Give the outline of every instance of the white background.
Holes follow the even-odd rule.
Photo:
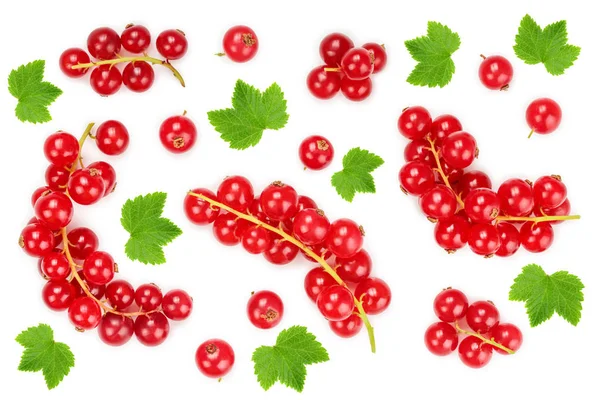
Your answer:
[[[42,125],[22,124],[13,115],[16,102],[5,89],[0,90],[2,141],[0,146],[2,279],[0,297],[3,310],[0,334],[0,398],[103,399],[107,397],[157,399],[172,395],[187,399],[238,398],[252,399],[343,398],[507,398],[593,398],[597,392],[598,324],[599,307],[597,165],[598,134],[597,127],[598,57],[595,15],[587,2],[521,1],[492,8],[480,2],[417,1],[409,2],[255,2],[103,1],[99,3],[30,1],[4,3],[0,12],[1,60],[0,77],[7,77],[11,69],[38,58],[47,61],[45,78],[65,91],[51,108],[53,121]],[[89,121],[120,120],[130,129],[131,145],[125,155],[109,160],[118,171],[118,190],[96,206],[78,207],[73,225],[91,226],[99,235],[102,248],[115,256],[122,276],[134,283],[157,282],[165,291],[179,286],[195,297],[195,310],[187,322],[173,324],[169,339],[158,348],[145,348],[134,339],[121,349],[105,346],[94,332],[76,333],[64,313],[49,312],[39,297],[43,283],[34,261],[15,245],[20,231],[32,214],[29,199],[33,190],[44,183],[43,140],[59,128],[79,136]],[[247,254],[240,248],[226,248],[215,241],[210,228],[192,226],[183,215],[181,203],[187,190],[194,187],[216,188],[222,178],[235,173],[249,177],[258,191],[271,181],[282,180],[315,199],[331,218],[350,217],[363,224],[367,232],[365,246],[374,259],[374,274],[388,281],[393,291],[393,303],[385,314],[371,318],[376,328],[378,354],[370,354],[365,331],[350,341],[335,337],[304,293],[303,278],[309,267],[303,259],[282,269],[269,264],[261,257]],[[584,219],[558,226],[553,248],[538,256],[522,250],[512,259],[483,259],[466,250],[450,257],[434,244],[433,226],[420,214],[415,201],[399,192],[397,177],[406,140],[397,132],[396,121],[402,107],[423,104],[434,114],[454,113],[477,139],[481,154],[475,166],[489,173],[496,187],[509,176],[535,179],[544,174],[561,174],[568,186],[572,209]],[[86,79],[72,80],[62,75],[57,64],[60,53],[69,46],[85,47],[87,35],[94,28],[106,25],[120,31],[128,22],[144,23],[155,36],[166,27],[185,30],[190,44],[188,55],[175,63],[188,83],[184,90],[168,72],[157,66],[155,84],[147,94],[133,94],[124,89],[110,98],[101,98],[92,91]],[[443,358],[430,355],[423,345],[423,330],[436,319],[430,304],[440,289],[449,286],[460,288],[473,300],[494,300],[504,320],[517,324],[525,334],[522,349],[514,356],[495,355],[487,367],[476,371],[463,366],[456,354]],[[367,101],[354,105],[340,96],[324,103],[313,98],[304,86],[307,72],[319,63],[318,46],[322,37],[337,30],[350,35],[357,45],[370,41],[385,43],[389,53],[389,66],[374,78],[374,91]],[[277,81],[288,99],[289,124],[279,132],[266,131],[259,146],[243,151],[230,150],[207,121],[206,111],[228,107],[234,84],[238,77],[262,89]],[[541,264],[548,273],[563,269],[578,275],[586,286],[582,321],[574,328],[557,316],[537,328],[530,328],[523,304],[507,301],[510,283],[528,262]],[[330,362],[309,367],[305,390],[301,395],[278,384],[266,393],[257,385],[250,357],[256,346],[273,343],[280,329],[296,324],[306,325],[330,352]],[[119,222],[121,205],[130,197],[159,190],[169,193],[165,212],[185,233],[166,248],[167,264],[153,267],[127,260],[122,249],[128,237]],[[561,19],[568,20],[569,42],[583,47],[580,59],[561,77],[552,77],[541,65],[527,66],[511,50],[519,21],[528,12],[543,26]],[[405,80],[414,65],[402,42],[426,33],[427,20],[441,21],[460,34],[462,45],[453,57],[457,71],[448,87],[432,89],[410,86]],[[76,366],[57,388],[48,392],[40,374],[16,371],[22,349],[13,339],[21,330],[41,322],[51,324],[57,340],[68,343],[76,357]],[[344,202],[329,184],[330,175],[341,168],[342,155],[357,145],[383,156],[386,164],[376,171],[377,195],[358,195],[352,204]],[[193,357],[198,344],[211,337],[227,339],[236,351],[235,369],[220,383],[206,378],[197,371]],[[185,110],[197,124],[200,139],[189,154],[175,156],[164,151],[156,135],[162,119]],[[245,305],[251,290],[272,289],[282,296],[287,311],[279,328],[259,332],[246,319]],[[245,65],[215,57],[226,29],[239,22],[251,26],[261,40],[257,57]],[[564,119],[557,133],[528,140],[524,112],[530,100],[547,95],[561,103]],[[508,93],[490,92],[478,82],[479,53],[504,55],[512,61],[516,75]],[[296,153],[301,139],[316,132],[330,138],[337,152],[333,164],[323,172],[304,172]],[[87,161],[106,158],[89,142],[83,150]]]

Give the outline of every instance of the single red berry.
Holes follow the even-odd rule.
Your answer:
[[[243,212],[247,211],[254,199],[254,192],[252,184],[247,178],[240,176],[229,176],[224,179],[219,186],[217,192],[217,199],[222,203],[236,210]]]
[[[73,205],[70,199],[64,193],[56,192],[51,192],[39,198],[34,207],[36,216],[40,222],[42,224],[52,230],[58,230],[67,226],[71,221],[73,214]]]
[[[222,244],[227,246],[231,246],[235,245],[239,243],[241,238],[237,236],[236,231],[238,218],[235,214],[229,213],[222,213],[214,220],[213,227],[213,233],[216,239]]]
[[[114,120],[108,120],[99,125],[95,134],[95,139],[99,150],[105,154],[113,156],[122,154],[127,148],[129,144],[129,134],[126,128],[121,122]]]
[[[435,239],[439,246],[441,247],[449,253],[453,253],[457,250],[464,247],[468,242],[471,225],[467,219],[456,215],[449,219],[438,221],[435,226],[434,231]]]
[[[314,302],[316,302],[317,298],[321,292],[325,289],[329,287],[337,284],[334,278],[321,267],[316,267],[308,272],[305,278],[304,283],[304,287],[307,294],[310,299]]]
[[[237,25],[229,29],[225,34],[222,42],[225,55],[233,61],[240,63],[246,62],[252,59],[257,53],[259,46],[258,38],[253,30],[247,26]]]
[[[347,318],[343,320],[339,321],[329,321],[329,325],[331,329],[334,333],[340,337],[345,338],[350,338],[358,334],[362,328],[363,322],[360,316],[354,310],[352,314]]]
[[[140,25],[128,24],[124,30],[121,35],[121,43],[124,49],[131,53],[138,54],[143,53],[147,50],[150,45],[151,41],[151,35],[149,31],[145,26]]]
[[[154,284],[150,283],[151,284],[143,284],[138,287],[135,291],[134,298],[136,303],[142,310],[147,312],[156,310],[162,304],[163,298],[162,292],[160,288]]]
[[[188,42],[184,32],[174,29],[168,29],[159,34],[156,40],[156,47],[159,53],[168,60],[176,60],[181,58],[186,54],[188,46]]]
[[[513,69],[511,63],[504,57],[498,55],[486,57],[482,56],[483,60],[479,68],[479,76],[480,80],[485,87],[492,90],[507,90],[513,76]]]
[[[475,224],[471,226],[468,243],[472,251],[477,254],[489,257],[493,255],[499,248],[501,243],[500,240],[500,235],[496,226],[485,224]]]
[[[362,47],[368,50],[372,59],[373,67],[374,65],[373,73],[377,73],[384,69],[387,63],[387,54],[384,46],[376,43],[365,43]]]
[[[99,65],[93,69],[90,78],[90,84],[93,90],[102,96],[108,96],[116,93],[120,88],[123,82],[121,73],[117,67],[109,65]]]
[[[353,80],[348,78],[344,76],[341,81],[341,90],[345,97],[352,101],[362,101],[366,99],[371,94],[372,90],[372,82],[371,78],[367,78],[360,80]]]
[[[327,66],[336,67],[340,65],[343,57],[350,49],[354,47],[354,44],[349,37],[341,33],[332,33],[323,38],[320,44],[319,49],[320,55]]]
[[[191,314],[193,307],[193,301],[187,292],[180,289],[174,289],[165,294],[162,301],[162,311],[168,319],[179,321],[184,320]]]
[[[500,319],[498,310],[494,304],[489,301],[476,301],[469,306],[466,313],[466,321],[470,328],[479,333],[486,333],[498,324]]]
[[[567,189],[565,184],[564,184],[559,176],[543,176],[536,180],[533,186],[533,194],[535,202],[535,205],[544,209],[551,209],[559,206],[567,199]]]
[[[441,150],[441,155],[449,165],[455,168],[463,169],[471,165],[474,160],[478,155],[478,150],[476,141],[474,137],[468,133],[463,131],[451,133],[442,143]]]
[[[421,139],[425,137],[431,131],[432,121],[431,116],[425,108],[420,106],[412,106],[403,110],[398,120],[398,128],[401,134],[410,140]]]
[[[545,208],[535,207],[533,211],[535,216],[566,216],[570,215],[571,208],[569,200],[565,199],[562,204],[557,207],[553,208]],[[549,221],[550,224],[555,225],[561,223],[565,221],[559,220],[554,221]]]
[[[166,339],[169,333],[170,327],[168,320],[164,314],[160,312],[155,312],[148,314],[136,317],[134,325],[134,331],[137,338],[144,346],[156,346],[162,344]]]
[[[371,54],[367,49],[361,48],[352,48],[346,52],[342,58],[340,65],[342,71],[348,79],[355,80],[363,80],[367,78],[372,74],[374,67],[373,58],[372,60]]]
[[[98,161],[88,165],[88,169],[95,170],[98,175],[102,178],[105,187],[104,196],[108,196],[110,194],[115,190],[116,186],[116,172],[112,166],[108,163],[103,161]]]
[[[283,221],[294,217],[297,212],[297,208],[298,196],[294,188],[281,182],[276,181],[263,190],[260,196],[260,205],[262,210],[270,220]]]
[[[23,229],[19,238],[19,246],[29,255],[35,257],[43,257],[51,253],[54,248],[54,234],[51,229],[39,223],[29,224]]]
[[[501,222],[496,225],[499,234],[500,240],[500,245],[498,249],[494,254],[501,257],[507,257],[512,255],[519,249],[520,245],[520,235],[519,231],[513,224],[506,222]]]
[[[464,173],[460,179],[457,186],[458,192],[461,198],[465,199],[471,190],[478,189],[492,189],[492,184],[491,180],[488,175],[481,171],[476,170],[472,170]]]
[[[140,93],[148,90],[152,85],[154,81],[154,71],[152,66],[148,63],[144,61],[134,61],[127,64],[124,69],[122,75],[123,84],[132,91]]]
[[[102,198],[105,192],[105,186],[104,181],[95,168],[84,168],[76,171],[70,176],[67,187],[68,193],[72,200],[79,204],[86,205],[94,204]]]
[[[559,105],[554,100],[547,98],[540,98],[533,101],[528,107],[526,111],[526,119],[528,124],[531,129],[530,137],[533,132],[540,134],[547,134],[556,130],[561,122],[562,116],[562,111]]]
[[[355,297],[361,301],[362,301],[364,310],[367,314],[372,315],[379,314],[387,309],[391,301],[391,291],[386,282],[378,278],[368,278],[361,281],[357,286],[354,293]]]
[[[197,135],[196,127],[192,120],[183,115],[177,115],[167,118],[161,125],[159,131],[159,137],[164,147],[171,152],[176,153],[182,153],[188,151],[193,146],[196,141]]]
[[[441,184],[438,184],[420,196],[419,201],[420,206],[425,215],[430,218],[436,220],[446,220],[452,217],[456,212],[458,204],[456,197],[453,191],[446,186]]]
[[[364,233],[363,228],[353,221],[352,220],[343,218],[332,222],[325,242],[328,248],[336,257],[345,258],[349,258],[355,255],[361,250],[363,243],[363,239]]]
[[[293,233],[296,238],[306,245],[313,245],[324,241],[327,236],[330,227],[330,223],[322,210],[310,209],[305,209],[294,216],[293,227]]]
[[[78,140],[72,134],[60,131],[48,136],[44,143],[44,152],[45,156],[50,163],[59,166],[69,166],[76,161],[79,155],[80,148]]]
[[[529,251],[529,252],[536,253],[542,252],[546,250],[552,245],[554,238],[554,232],[551,224],[547,222],[532,222],[530,221],[523,224],[520,229],[519,237],[522,247]]]
[[[334,154],[334,149],[329,140],[322,136],[318,135],[312,135],[302,141],[299,148],[299,156],[301,161],[305,166],[307,168],[314,170],[321,170],[328,166],[332,162]]]
[[[443,322],[436,322],[429,326],[425,332],[424,339],[427,349],[433,354],[439,356],[445,356],[450,354],[455,350],[458,345],[458,335],[456,329],[450,324]]]
[[[450,184],[454,184],[458,183],[464,174],[464,170],[459,168],[452,167],[442,158],[440,161],[442,168],[442,170],[446,176]],[[442,177],[437,169],[433,171],[436,178],[437,183],[445,183]]]
[[[498,189],[498,197],[500,201],[500,208],[503,213],[510,216],[522,217],[530,215],[534,207],[534,199],[533,190],[531,184],[521,179],[507,179]]]
[[[233,366],[235,361],[235,356],[232,347],[225,341],[218,339],[211,339],[201,344],[196,351],[195,358],[196,364],[202,374],[210,378],[221,378],[229,372]]]
[[[45,304],[53,311],[62,311],[67,310],[76,298],[76,291],[74,286],[66,280],[51,280],[45,284],[42,290],[42,298]]]
[[[83,265],[83,274],[88,282],[98,285],[104,285],[108,283],[113,279],[115,271],[115,263],[113,258],[108,253],[101,251],[95,251],[86,258]]]
[[[133,304],[134,301],[135,291],[132,285],[128,282],[124,280],[114,280],[106,286],[105,295],[106,299],[111,307],[117,310],[124,310]]]
[[[463,127],[459,120],[455,117],[448,114],[444,114],[437,117],[432,121],[430,130],[432,139],[436,140],[436,143],[441,144],[446,137],[455,132],[462,131]]]
[[[436,167],[436,162],[434,156],[431,150],[431,145],[427,140],[423,139],[417,139],[412,141],[411,141],[405,146],[404,153],[404,158],[406,162],[414,161],[418,161],[422,162],[431,167]]]
[[[358,283],[370,276],[372,265],[372,260],[366,250],[362,249],[353,256],[348,258],[342,258],[336,257],[335,262],[335,270],[341,279],[347,282]]]
[[[116,58],[121,49],[121,40],[117,32],[110,28],[106,27],[101,27],[92,31],[89,35],[87,41],[87,48],[92,57],[102,60],[106,60]]]
[[[58,166],[51,163],[47,168],[45,174],[45,179],[49,189],[53,191],[59,191],[64,192],[68,183],[70,174],[68,169],[64,166]]]
[[[102,317],[102,311],[96,300],[86,296],[79,297],[74,300],[69,307],[68,312],[69,319],[78,330],[89,330],[97,327]]]
[[[478,189],[471,190],[464,200],[464,209],[467,216],[472,223],[490,223],[499,215],[500,209],[500,201],[497,194],[491,189],[480,188]]]
[[[329,99],[335,96],[339,92],[341,85],[342,73],[335,71],[325,71],[326,65],[321,65],[311,70],[308,75],[306,81],[307,86],[312,95],[319,99]]]
[[[134,322],[131,317],[119,315],[114,313],[106,313],[102,318],[98,326],[98,333],[101,340],[106,344],[113,346],[121,346],[128,342],[134,334]]]
[[[245,250],[252,254],[259,254],[264,252],[268,250],[271,246],[273,242],[273,239],[269,231],[262,227],[257,225],[255,225],[248,228],[244,233],[241,238],[241,243]]]
[[[318,296],[316,302],[318,309],[327,320],[332,321],[341,321],[347,319],[352,313],[354,309],[354,298],[350,290],[343,286],[337,285],[332,285],[322,290]]]
[[[284,306],[280,297],[274,292],[266,290],[262,290],[252,294],[247,304],[247,315],[251,323],[256,327],[262,329],[269,329],[277,326],[280,322],[284,312]]]
[[[315,201],[310,198],[310,197],[302,195],[298,195],[298,212],[302,211],[304,209],[310,208],[314,209],[318,209],[318,207]]]
[[[523,339],[522,334],[519,328],[513,324],[509,323],[500,323],[490,330],[488,336],[497,343],[502,345],[516,352],[520,348],[522,344]],[[501,354],[508,354],[507,352],[493,345],[494,350]]]
[[[43,186],[45,187],[40,187],[38,188],[32,193],[31,200],[32,207],[34,207],[38,199],[43,196],[53,191],[47,186]],[[36,222],[37,222],[37,218],[34,217]]]
[[[106,284],[105,286],[104,284],[100,285],[87,281],[84,277],[84,281],[93,297],[94,297],[99,300],[102,300],[104,296],[106,288]],[[81,293],[78,294],[78,296],[83,296],[84,294],[83,290],[81,288]],[[78,285],[79,289],[82,287]]]
[[[433,306],[434,312],[439,319],[444,322],[452,323],[461,319],[466,315],[468,307],[468,300],[465,294],[459,290],[451,288],[448,288],[443,290],[435,297]]]
[[[86,74],[89,68],[81,68],[73,69],[72,66],[80,64],[86,64],[90,63],[90,58],[88,54],[82,49],[78,48],[69,48],[62,53],[59,59],[59,65],[62,72],[69,77],[73,78],[77,78]]]
[[[464,364],[472,368],[480,368],[488,364],[492,356],[492,346],[483,342],[482,340],[474,336],[468,336],[462,340],[458,347],[459,357]]]
[[[276,265],[284,265],[289,263],[294,260],[297,255],[299,251],[298,247],[290,242],[284,239],[274,239],[272,244],[270,248],[263,253],[264,258],[269,262]]]
[[[47,279],[52,280],[63,280],[67,279],[71,272],[70,264],[66,256],[62,252],[58,251],[54,251],[44,256],[41,260],[41,270],[43,274]]]
[[[432,168],[424,162],[420,161],[409,161],[399,170],[399,176],[400,186],[403,192],[417,196],[423,195],[434,187],[435,183],[435,177]]]
[[[208,202],[198,197],[193,196],[188,193],[184,200],[184,211],[188,219],[193,223],[199,225],[205,225],[214,222],[219,214],[220,209],[214,207]],[[191,191],[194,193],[203,195],[211,199],[216,200],[216,195],[210,190],[201,188],[197,188]]]

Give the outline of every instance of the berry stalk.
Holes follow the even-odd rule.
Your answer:
[[[504,351],[509,354],[513,354],[516,352],[511,349],[496,342],[492,339],[488,339],[483,336],[480,334],[475,332],[467,331],[461,328],[460,327],[457,320],[457,322],[455,322],[455,327],[458,332],[466,335],[473,336],[478,338],[483,342],[490,345],[500,349]]]
[[[440,161],[439,152],[435,149],[434,140],[428,136],[427,139],[431,146],[430,149],[433,155],[436,162],[437,168],[435,168],[438,172],[447,187],[454,193],[458,203],[464,209],[464,203],[458,194],[456,194],[449,181],[448,178],[444,172]]]
[[[82,149],[85,142],[88,137],[92,137],[91,132],[92,129],[95,124],[96,123],[92,122],[87,125],[87,126],[79,140],[79,148],[78,161],[72,165],[71,169],[69,170],[71,175],[77,168],[77,162],[81,166],[79,167],[84,168],[82,153]]]
[[[114,59],[104,60],[97,61],[88,63],[78,64],[71,66],[72,69],[77,69],[90,68],[95,66],[104,65],[114,65],[120,63],[127,62],[144,61],[153,64],[157,65],[161,65],[169,69],[178,80],[183,87],[185,87],[185,82],[182,76],[176,68],[167,60],[163,60],[145,55],[144,56],[130,57],[119,57]]]
[[[234,214],[238,217],[260,226],[280,236],[284,239],[295,245],[307,254],[322,266],[329,275],[331,275],[338,284],[347,288],[346,284],[335,271],[327,262],[327,261],[313,251],[297,239],[281,229],[277,228],[265,223],[251,215],[246,214],[236,210],[224,204],[200,194],[189,191],[188,194],[203,200],[214,206]],[[374,334],[374,330],[366,314],[362,305],[362,299],[358,299],[354,296],[354,303],[360,317],[363,321],[368,333],[372,353],[376,353],[376,346]]]
[[[495,217],[497,221],[512,221],[533,222],[549,222],[556,221],[573,220],[577,220],[581,218],[580,215],[569,215],[565,216],[550,216],[528,217],[502,216]]]

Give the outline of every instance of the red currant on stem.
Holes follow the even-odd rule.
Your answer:
[[[499,323],[499,313],[497,308],[491,301],[476,301],[469,306],[466,313],[466,321],[470,328],[479,333],[486,333]]]
[[[62,53],[59,60],[59,65],[62,72],[69,77],[73,78],[77,78],[82,76],[86,74],[88,70],[87,68],[76,69],[72,69],[73,65],[81,64],[85,64],[90,62],[90,58],[88,54],[82,49],[78,48],[69,48]]]
[[[338,274],[344,281],[349,282],[358,283],[370,276],[372,265],[372,260],[366,250],[362,249],[353,256],[348,258],[342,258],[336,257],[335,261],[336,271]]]
[[[529,136],[530,139],[534,132],[540,134],[549,134],[557,129],[562,119],[562,112],[560,106],[554,100],[547,98],[540,98],[533,101],[528,107],[526,111],[526,119],[528,124],[531,129]]]
[[[102,96],[107,96],[115,94],[120,88],[123,82],[122,75],[118,68],[114,67],[111,65],[100,65],[93,69],[90,78],[90,84],[93,90]]]
[[[363,322],[360,316],[354,311],[349,317],[343,320],[339,321],[329,321],[330,328],[335,334],[343,338],[349,338],[354,336],[358,334],[362,328]]]
[[[359,299],[363,304],[364,310],[366,313],[372,315],[379,314],[386,310],[391,301],[391,291],[388,285],[382,280],[378,278],[368,278],[361,281],[357,286],[355,290],[355,297]]]
[[[321,267],[315,267],[306,274],[304,282],[304,287],[308,297],[314,302],[316,302],[317,298],[322,291],[326,288],[332,286],[336,284],[336,280],[328,273]]]
[[[68,181],[67,188],[68,193],[72,200],[79,204],[86,205],[90,205],[95,203],[103,197],[105,193],[105,186],[104,181],[97,170],[93,168],[85,168],[76,170],[72,173]]]
[[[424,338],[427,349],[433,354],[439,356],[445,356],[450,354],[455,350],[458,345],[458,335],[456,329],[448,323],[444,322],[435,322],[426,329]]]
[[[347,78],[351,80],[363,80],[369,77],[372,73],[374,69],[374,61],[370,52],[364,48],[352,48],[346,52],[342,58],[340,65],[340,68]],[[326,68],[326,70],[330,70],[332,68]],[[339,70],[335,68],[331,70]]]
[[[282,221],[290,219],[296,215],[297,211],[298,196],[294,188],[279,181],[275,181],[266,188],[263,191],[260,196],[260,205],[262,210],[269,219],[276,221]]]
[[[444,170],[442,163],[440,159],[439,150],[436,149],[434,140],[428,136],[427,139],[430,145],[429,149],[433,155],[435,162],[435,170],[439,175],[446,187],[451,190],[455,197],[458,204],[461,208],[464,208],[464,203],[462,199],[455,193],[449,180]]]
[[[164,342],[166,339],[170,330],[170,326],[167,318],[162,312],[156,312],[154,313],[140,315],[135,319],[134,326],[134,331],[137,338],[143,345],[150,346],[156,346]]]
[[[479,69],[479,78],[483,85],[489,89],[494,90],[500,90],[504,91],[507,90],[512,79],[513,75],[513,69],[511,64],[505,57],[499,56],[491,56],[487,57],[481,54],[483,60]]]
[[[398,120],[398,128],[401,134],[410,140],[421,139],[425,137],[430,132],[432,124],[431,116],[425,108],[420,106],[412,106],[404,109],[401,114]]]
[[[135,302],[142,310],[147,311],[153,311],[157,309],[162,304],[163,298],[162,292],[159,287],[154,284],[150,283],[151,284],[143,284],[138,287],[135,292],[134,296]]]
[[[69,318],[75,327],[80,331],[93,329],[98,326],[102,317],[102,312],[98,302],[91,298],[86,296],[76,298],[69,307],[68,314]]]
[[[374,66],[373,70],[373,74],[377,73],[384,69],[387,63],[387,55],[384,44],[371,43],[367,43],[361,46],[369,51],[372,59],[373,66]]]
[[[176,60],[181,58],[186,54],[188,46],[188,42],[184,32],[177,29],[168,29],[159,34],[156,40],[156,47],[159,53],[168,60]]]
[[[481,171],[474,170],[463,173],[465,174],[460,178],[458,185],[459,196],[462,198],[466,198],[470,191],[474,189],[484,188],[488,189],[492,189],[492,184],[491,180],[488,175]]]
[[[339,91],[341,87],[342,74],[340,72],[332,71],[325,71],[326,65],[322,65],[315,68],[309,72],[306,81],[307,86],[312,95],[319,99],[325,100],[334,97]]]
[[[234,62],[243,63],[252,59],[257,53],[259,46],[258,38],[253,30],[246,26],[238,25],[229,29],[225,34],[222,41],[224,53],[219,53],[216,55],[221,56],[225,55]]]
[[[178,321],[185,320],[191,313],[193,306],[193,298],[184,291],[180,289],[175,289],[168,292],[163,296],[162,305],[162,310],[167,318]]]
[[[47,168],[45,174],[46,183],[48,184],[47,188],[53,191],[59,191],[63,192],[65,189],[69,180],[69,171],[66,167],[62,166],[58,166],[51,163]]]
[[[100,60],[107,60],[115,58],[121,49],[121,39],[116,31],[107,27],[101,27],[92,31],[88,36],[87,43],[88,50],[93,57]]]
[[[360,80],[353,80],[348,78],[344,76],[341,81],[341,90],[345,97],[352,101],[362,101],[366,99],[371,93],[372,89],[372,80],[368,77],[364,79]]]
[[[450,323],[461,320],[466,315],[468,307],[468,300],[465,294],[459,290],[451,288],[448,288],[443,290],[435,297],[433,306],[435,315],[442,321]]]
[[[444,114],[437,117],[433,120],[431,124],[431,128],[430,132],[432,137],[437,143],[441,144],[444,139],[451,134],[455,132],[462,131],[462,125],[459,120],[455,117],[448,114]]]
[[[314,245],[323,241],[327,236],[330,227],[330,223],[322,210],[314,209],[305,209],[294,216],[293,227],[294,236],[307,245]]]
[[[128,342],[134,334],[134,323],[133,318],[112,313],[106,313],[102,318],[98,326],[98,333],[101,340],[105,343],[112,346],[121,346]]]
[[[437,222],[434,231],[435,239],[439,246],[451,254],[464,247],[468,242],[471,225],[465,218],[456,215],[447,220],[441,220]]]
[[[217,199],[221,202],[239,211],[244,212],[248,210],[254,199],[254,190],[252,184],[247,178],[240,176],[229,176],[224,179],[219,186],[217,192]]]
[[[105,154],[113,156],[122,154],[127,148],[129,144],[129,134],[125,126],[121,122],[114,120],[108,120],[99,125],[95,134],[95,139],[98,149]]]
[[[18,243],[21,248],[29,255],[35,257],[43,257],[51,253],[55,247],[54,244],[54,234],[51,229],[38,223],[34,224],[28,224],[22,231]]]
[[[154,71],[151,65],[144,61],[133,61],[128,63],[123,70],[122,76],[123,84],[132,91],[140,93],[148,90],[152,85],[154,81]]]
[[[316,303],[319,310],[328,321],[341,321],[347,319],[352,313],[354,309],[353,302],[353,296],[349,289],[343,286],[337,285],[332,285],[322,290],[317,298]]]
[[[332,33],[323,38],[319,46],[319,50],[321,57],[327,66],[336,67],[341,63],[343,57],[350,49],[354,47],[354,44],[349,37],[341,33]]]
[[[294,260],[300,250],[297,246],[282,238],[278,239],[274,239],[273,243],[269,249],[263,253],[264,258],[271,263],[277,265],[284,265],[289,263]]]
[[[191,149],[195,142],[197,137],[197,132],[196,127],[192,120],[185,116],[187,111],[184,111],[183,115],[178,115],[167,118],[161,125],[159,129],[159,137],[164,147],[169,151],[175,153],[182,153]]]
[[[488,364],[491,359],[492,354],[492,346],[485,343],[479,338],[473,336],[469,336],[464,339],[461,342],[458,349],[460,360],[466,365],[472,368],[480,368]]]
[[[235,356],[232,347],[225,341],[218,339],[211,339],[201,344],[196,351],[195,358],[196,363],[201,373],[210,378],[217,378],[219,379],[226,375],[231,369],[235,361]]]
[[[128,24],[125,28],[121,35],[121,43],[123,48],[131,53],[138,54],[145,52],[148,48],[151,42],[151,35],[148,29],[144,26],[140,25]]]

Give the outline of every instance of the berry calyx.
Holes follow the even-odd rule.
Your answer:
[[[249,61],[256,55],[259,45],[258,39],[254,31],[249,27],[241,25],[231,27],[225,34],[222,41],[224,54],[230,59],[235,62],[242,63]]]
[[[281,298],[274,292],[266,290],[262,290],[252,294],[247,304],[247,315],[251,323],[256,327],[260,329],[269,329],[278,325],[283,317],[284,307]]]

